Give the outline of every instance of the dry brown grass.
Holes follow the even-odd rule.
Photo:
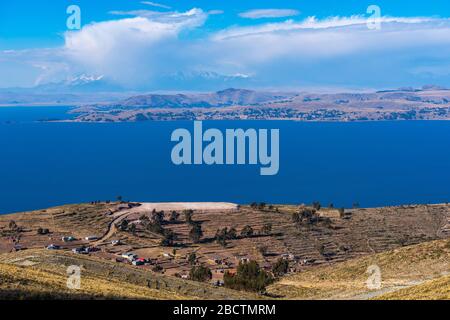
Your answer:
[[[385,300],[450,300],[450,276],[445,276],[440,278],[425,282],[425,283],[396,291],[389,293],[376,297],[376,299]]]
[[[450,271],[450,239],[423,243],[352,260],[328,266],[317,267],[301,273],[286,277],[268,288],[270,293],[290,299],[367,299],[388,292],[411,286],[426,280],[440,277]],[[369,290],[366,285],[368,275],[367,268],[372,265],[376,265],[381,269],[382,289],[378,291]]]
[[[67,276],[34,268],[11,265],[0,264],[0,298],[3,299],[95,299],[188,299],[193,297],[180,295],[160,290],[152,289],[112,279],[105,279],[88,276],[83,276],[81,281],[81,286],[79,290],[72,290],[67,287]]]
[[[125,264],[121,264],[91,256],[75,255],[67,252],[38,249],[0,255],[0,298],[7,299],[129,299],[216,299],[220,300],[235,299],[256,299],[261,298],[254,294],[248,294],[223,288],[216,288],[208,284],[184,280],[155,273]],[[71,290],[67,288],[67,266],[80,266],[81,272],[81,290]]]

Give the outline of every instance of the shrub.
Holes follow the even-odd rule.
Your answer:
[[[152,269],[153,272],[162,272],[163,270],[163,268],[159,265],[155,265]]]

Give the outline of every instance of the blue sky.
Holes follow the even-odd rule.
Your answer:
[[[379,0],[308,1],[258,0],[183,0],[151,1],[97,0],[20,0],[0,3],[0,71],[0,87],[33,86],[72,79],[82,74],[115,82],[128,89],[139,88],[151,90],[200,90],[219,89],[232,85],[247,87],[281,88],[382,88],[433,83],[450,86],[450,2],[446,0],[419,1]],[[66,8],[74,3],[80,7],[82,30],[68,31],[66,25]],[[372,31],[366,24],[368,6],[375,4],[381,9],[380,28]]]

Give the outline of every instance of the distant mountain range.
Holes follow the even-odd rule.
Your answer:
[[[73,110],[77,115],[76,121],[97,121],[101,122],[163,120],[227,120],[231,119],[276,120],[286,119],[301,121],[355,121],[398,120],[445,120],[450,119],[450,90],[434,86],[425,86],[420,89],[406,88],[373,92],[355,93],[330,93],[284,92],[258,91],[232,88],[210,93],[172,94],[149,94],[133,96],[113,103],[107,103],[87,104]]]
[[[131,91],[106,78],[102,75],[92,75],[82,74],[75,77],[58,82],[42,84],[31,88],[16,88],[0,89],[0,105],[46,105],[59,104],[82,105],[105,109],[112,108],[128,109],[145,108],[212,108],[238,106],[297,105],[309,102],[319,102],[339,105],[366,101],[397,100],[447,103],[446,95],[433,96],[420,94],[424,92],[447,91],[447,89],[439,86],[431,85],[426,85],[419,89],[415,88],[404,88],[366,93],[320,93],[256,90],[241,89],[231,88],[215,92],[201,93],[184,93],[166,94],[154,93],[144,94],[140,91]],[[184,81],[195,81],[197,77],[207,78],[213,81],[223,81],[232,83],[240,79],[246,79],[249,75],[241,75],[225,76],[215,73],[206,72],[202,73],[180,73],[169,76],[175,84],[177,80]]]
[[[131,107],[136,108],[143,107],[166,108],[178,108],[201,107],[214,107],[246,105],[257,105],[284,99],[291,97],[293,94],[265,92],[231,88],[225,90],[212,93],[196,94],[150,94],[131,97],[117,103],[119,105],[123,107]]]

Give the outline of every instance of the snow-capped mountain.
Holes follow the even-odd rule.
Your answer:
[[[105,92],[110,92],[119,91],[123,89],[122,87],[118,85],[111,81],[107,80],[104,75],[94,75],[82,74],[71,78],[69,78],[63,81],[43,84],[37,86],[33,88],[33,91],[43,93],[82,93]]]

